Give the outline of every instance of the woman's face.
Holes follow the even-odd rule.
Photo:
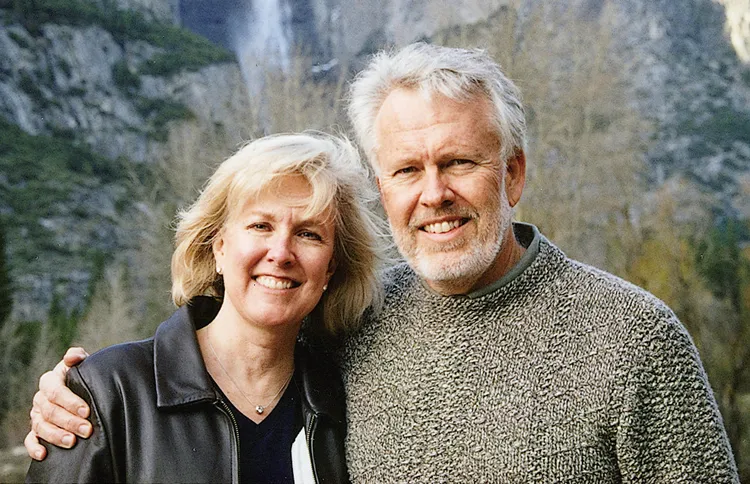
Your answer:
[[[311,193],[311,186],[303,176],[289,176],[282,179],[278,189],[265,191],[257,199],[246,204],[227,222],[213,246],[217,267],[222,269],[225,291],[222,311],[228,311],[243,320],[258,326],[297,325],[316,306],[334,270],[334,224],[329,210],[313,218],[306,218],[304,202]]]

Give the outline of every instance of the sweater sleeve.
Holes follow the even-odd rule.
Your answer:
[[[87,439],[78,438],[75,446],[71,449],[64,449],[51,445],[47,445],[47,458],[42,461],[32,461],[26,477],[26,482],[48,482],[52,483],[75,482],[83,483],[96,482],[117,482],[113,466],[110,447],[107,432],[96,399],[78,368],[72,368],[68,374],[67,384],[71,390],[84,399],[91,409],[90,419],[93,427],[93,434]]]
[[[740,483],[731,448],[711,388],[695,347],[687,332],[671,311],[664,310],[656,322],[633,346],[624,389],[616,440],[618,464],[624,482],[689,482]]]

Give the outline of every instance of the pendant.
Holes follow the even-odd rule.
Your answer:
[[[259,414],[263,414],[265,407],[260,405],[257,405],[255,408],[256,412]]]

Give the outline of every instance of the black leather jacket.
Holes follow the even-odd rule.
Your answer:
[[[47,445],[48,457],[42,462],[32,461],[26,482],[239,482],[238,429],[230,410],[215,388],[205,368],[194,332],[212,320],[218,309],[218,304],[210,298],[200,297],[180,309],[159,326],[154,337],[143,341],[117,345],[95,353],[68,374],[68,386],[90,404],[94,433],[89,439],[81,439],[73,449],[67,450]],[[296,370],[295,378],[301,397],[307,442],[316,479],[321,483],[348,482],[344,451],[344,442],[346,430],[343,387],[333,361],[329,358],[315,356],[299,343],[295,352]]]

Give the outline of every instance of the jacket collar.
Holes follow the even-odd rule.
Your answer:
[[[200,351],[195,332],[215,319],[221,303],[212,297],[200,296],[194,298],[186,305],[180,308],[166,321],[158,327],[154,339],[154,367],[158,407],[168,407],[217,400],[219,396],[207,371]],[[310,351],[305,345],[298,343],[295,350],[295,359],[296,369],[294,378],[304,404],[315,414],[325,414],[339,422],[343,422],[345,418],[344,401],[344,391],[333,356],[324,353],[312,355]]]
[[[212,321],[221,305],[210,297],[197,297],[177,310],[170,318],[158,327],[154,339],[154,368],[158,408],[196,403],[202,401],[213,401],[219,398],[204,364],[195,333],[196,330]]]
[[[314,414],[325,414],[337,422],[345,423],[345,396],[343,384],[341,380],[338,368],[332,355],[324,352],[317,352],[313,355],[308,347],[298,341],[295,351],[295,362],[297,370],[295,374],[295,380],[303,402]]]

